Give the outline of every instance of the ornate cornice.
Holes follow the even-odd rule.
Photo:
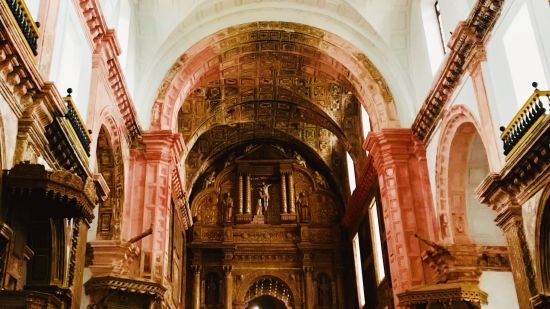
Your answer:
[[[421,304],[441,303],[464,302],[468,302],[479,308],[481,307],[481,304],[486,304],[488,295],[480,289],[477,284],[459,283],[450,283],[448,284],[441,284],[426,286],[410,289],[403,293],[398,294],[399,302],[400,306],[413,306]]]
[[[87,295],[88,294],[98,291],[105,290],[115,290],[130,294],[145,294],[160,300],[167,289],[160,284],[155,282],[143,279],[138,279],[115,276],[103,276],[101,277],[93,277],[84,284]]]
[[[79,3],[82,15],[87,24],[89,37],[96,51],[102,53],[105,57],[105,61],[108,68],[108,78],[110,85],[115,97],[118,108],[123,118],[129,140],[132,143],[141,138],[141,128],[137,119],[137,114],[130,93],[126,84],[124,74],[117,56],[120,54],[120,47],[116,38],[115,30],[108,28],[100,8],[99,1],[95,0],[79,0]]]
[[[412,127],[413,133],[422,141],[427,143],[440,117],[445,106],[450,99],[465,72],[468,68],[471,61],[479,61],[479,57],[473,57],[480,54],[475,51],[484,46],[501,11],[504,0],[478,0],[474,8],[466,21],[459,23],[452,36],[449,41],[450,52],[445,59],[432,87],[413,123]]]
[[[48,171],[41,165],[37,164],[19,163],[10,170],[4,171],[3,180],[4,189],[11,197],[20,201],[27,201],[29,207],[34,207],[33,211],[37,213],[43,213],[51,217],[78,218],[85,218],[90,224],[94,218],[93,211],[94,207],[97,202],[97,198],[95,184],[90,177],[84,181],[78,176],[68,171],[63,170],[59,171]]]

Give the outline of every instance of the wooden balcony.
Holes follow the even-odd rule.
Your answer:
[[[4,0],[11,12],[13,17],[19,28],[29,48],[36,57],[37,53],[37,44],[39,36],[39,32],[37,23],[33,19],[26,5],[24,0]]]
[[[86,127],[79,113],[71,96],[72,90],[70,87],[67,91],[68,95],[64,97],[64,101],[66,102],[68,110],[65,116],[69,121],[73,130],[85,151],[88,157],[90,154],[90,146],[91,140]]]
[[[538,83],[532,83],[535,88],[533,93],[520,109],[506,128],[502,127],[499,129],[503,132],[500,137],[503,142],[504,155],[506,156],[507,160],[524,142],[530,135],[542,126],[543,122],[547,121],[549,117],[548,112],[550,109],[550,91],[542,91],[536,88]]]

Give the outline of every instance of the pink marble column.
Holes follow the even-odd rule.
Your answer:
[[[425,248],[415,236],[415,232],[426,239],[434,239],[436,228],[432,205],[432,200],[428,176],[424,145],[413,136],[410,129],[382,129],[381,132],[370,132],[366,141],[365,148],[373,158],[375,167],[379,176],[380,192],[387,239],[392,284],[394,296],[413,287],[427,283],[430,271],[428,267],[423,265],[421,254]],[[395,303],[398,304],[398,300],[395,296]]]
[[[158,282],[162,282],[164,277],[165,263],[168,259],[168,228],[171,190],[170,186],[172,171],[183,149],[183,140],[180,134],[169,131],[143,132],[143,140],[144,148],[132,150],[128,191],[130,191],[127,196],[130,200],[127,206],[132,209],[129,214],[131,218],[122,232],[123,238],[128,239],[137,235],[151,226],[153,230],[152,235],[141,240],[142,262],[140,272],[141,276],[152,279]]]
[[[486,55],[484,46],[480,45],[475,48],[470,57],[470,62],[468,68],[474,89],[479,113],[481,129],[479,133],[483,136],[484,143],[486,144],[487,157],[492,171],[499,171],[504,162],[504,158],[499,146],[495,132],[498,132],[498,128],[494,126],[483,73],[482,64],[486,59]]]

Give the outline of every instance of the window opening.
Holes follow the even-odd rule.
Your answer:
[[[447,54],[447,50],[446,43],[445,45],[446,39],[444,33],[443,25],[441,16],[441,12],[440,8],[439,1],[435,1],[434,4],[434,9],[436,16],[440,37],[443,54]]]
[[[356,280],[357,292],[358,296],[359,308],[363,308],[365,304],[365,300],[363,280],[362,270],[361,263],[361,256],[360,251],[359,236],[357,232],[352,240],[353,244],[353,249],[355,268]]]
[[[382,243],[381,238],[377,204],[374,199],[369,208],[369,215],[371,231],[371,235],[373,248],[373,252],[376,276],[376,281],[378,285],[385,277],[385,273],[383,260],[382,247]]]

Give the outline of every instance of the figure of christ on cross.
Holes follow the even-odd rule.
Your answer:
[[[263,213],[267,212],[267,211],[269,204],[270,195],[269,192],[269,188],[271,185],[272,184],[267,184],[264,182],[262,182],[262,183],[258,188],[259,195],[261,199],[262,203]]]

